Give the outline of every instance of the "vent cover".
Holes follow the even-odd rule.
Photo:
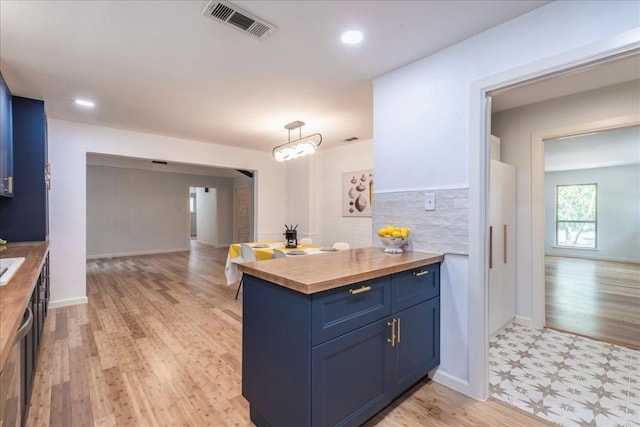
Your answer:
[[[245,11],[240,8],[225,1],[210,1],[205,8],[202,13],[204,15],[233,27],[255,38],[262,40],[267,38],[277,30],[277,27]]]

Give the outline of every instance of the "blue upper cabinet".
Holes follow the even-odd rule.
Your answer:
[[[12,99],[11,94],[0,72],[0,196],[5,197],[13,197],[13,157],[12,116]]]
[[[12,242],[23,241],[43,241],[48,239],[48,199],[46,179],[47,153],[47,130],[44,101],[12,96],[13,157],[13,198],[0,198],[0,237]]]

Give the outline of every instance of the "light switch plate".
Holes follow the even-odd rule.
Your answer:
[[[431,192],[427,192],[429,193],[424,193],[425,197],[425,202],[424,209],[428,211],[435,211],[435,193]]]

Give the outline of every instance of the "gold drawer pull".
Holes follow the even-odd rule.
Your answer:
[[[396,323],[396,319],[392,319],[392,321],[391,322],[387,322],[387,326],[390,326],[391,328],[391,337],[387,339],[387,342],[391,344],[392,347],[394,347],[396,343],[395,327]]]
[[[400,323],[401,319],[399,317],[397,320],[397,330],[396,343],[399,344],[400,342],[400,327],[401,327]]]
[[[13,193],[13,177],[11,176],[9,177],[5,177],[4,180],[6,181],[5,192],[8,193]]]
[[[421,270],[423,271],[415,272],[414,270],[413,274],[415,277],[419,277],[427,274],[430,272],[427,270]]]
[[[350,294],[352,295],[356,295],[362,293],[367,292],[371,290],[371,286],[363,286],[360,288],[355,290],[353,289],[349,289]]]

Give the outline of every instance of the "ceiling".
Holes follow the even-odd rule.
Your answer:
[[[212,167],[174,162],[168,162],[164,160],[157,160],[118,156],[89,153],[87,155],[87,166],[95,166],[145,170],[157,172],[196,175],[214,176],[222,178],[237,178],[246,177],[246,175],[238,170],[234,169],[218,167]]]
[[[639,164],[640,160],[640,125],[620,128],[563,138],[545,140],[545,171],[550,172],[556,171],[571,170]]]
[[[498,90],[492,97],[492,112],[494,113],[556,98],[612,85],[640,79],[640,54],[633,53],[616,58],[544,77],[512,87]]]
[[[288,139],[284,125],[297,119],[306,122],[302,134],[322,133],[326,145],[339,144],[349,137],[372,138],[372,79],[403,66],[541,6],[549,1],[236,1],[232,3],[279,27],[267,40],[258,40],[200,14],[208,1],[0,1],[0,69],[14,95],[44,99],[49,117],[267,151]],[[365,41],[355,47],[338,42],[342,31],[355,28],[364,31]],[[79,108],[72,102],[78,97],[92,99],[96,104],[94,110]]]

